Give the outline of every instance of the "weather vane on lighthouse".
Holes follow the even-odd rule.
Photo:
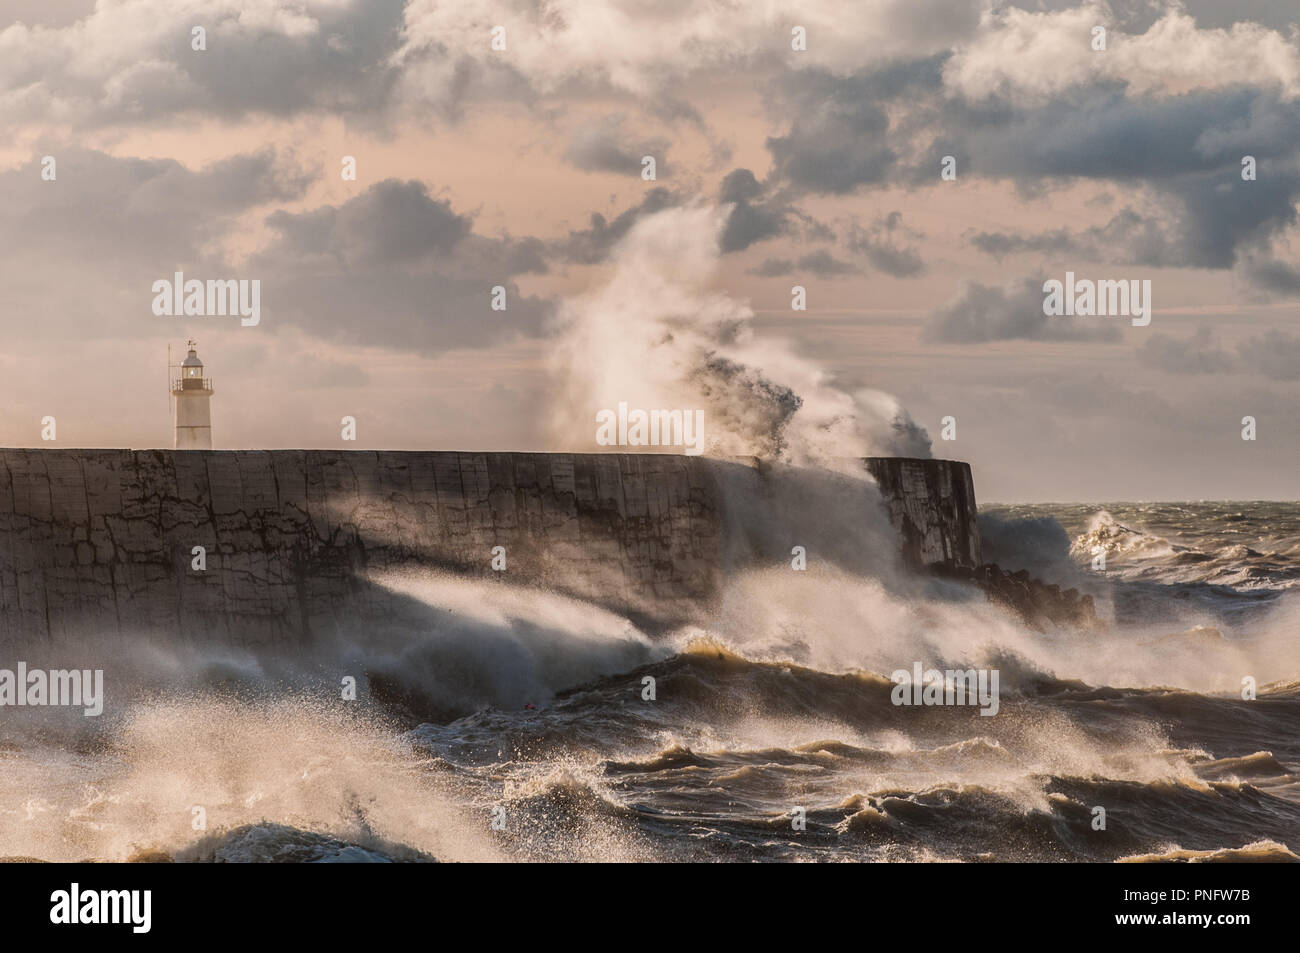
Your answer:
[[[188,354],[180,366],[180,378],[172,378],[171,394],[175,399],[175,426],[174,449],[212,449],[210,400],[214,392],[211,380],[204,376],[204,365],[197,355],[197,343],[192,339],[187,342]]]

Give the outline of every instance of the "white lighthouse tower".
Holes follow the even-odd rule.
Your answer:
[[[175,400],[175,449],[212,449],[210,400],[214,393],[210,379],[204,376],[204,366],[196,352],[196,342],[190,339],[188,355],[180,366],[180,378],[174,380],[171,392]]]

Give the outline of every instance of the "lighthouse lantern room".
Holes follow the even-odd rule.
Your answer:
[[[175,400],[175,426],[174,449],[212,449],[210,403],[213,392],[211,380],[204,376],[204,365],[197,355],[195,342],[191,340],[186,343],[189,348],[188,354],[180,366],[180,377],[173,379],[171,392]]]

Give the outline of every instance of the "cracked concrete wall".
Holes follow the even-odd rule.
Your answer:
[[[338,451],[172,451],[0,449],[0,646],[129,635],[254,647],[295,644],[359,616],[383,614],[386,593],[370,581],[373,573],[422,566],[491,576],[492,547],[505,545],[509,578],[596,599],[621,610],[671,620],[715,593],[728,556],[724,493],[761,493],[762,473],[738,463],[677,455]],[[970,481],[917,479],[912,469],[882,464],[890,492],[934,495],[905,503],[903,513],[920,532],[921,553],[934,554],[935,533],[957,520],[951,551],[959,557],[975,510]],[[207,571],[190,568],[195,545],[206,548]]]
[[[942,565],[952,567],[975,568],[983,564],[972,475],[969,464],[957,461],[909,458],[871,458],[866,461],[867,467],[879,486],[893,525],[901,535],[905,560],[916,566]]]

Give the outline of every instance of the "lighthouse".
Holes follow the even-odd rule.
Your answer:
[[[180,377],[174,380],[171,392],[175,400],[175,426],[174,449],[212,449],[210,402],[213,392],[211,380],[204,376],[204,366],[196,352],[196,342],[190,339],[188,355],[180,366]]]

